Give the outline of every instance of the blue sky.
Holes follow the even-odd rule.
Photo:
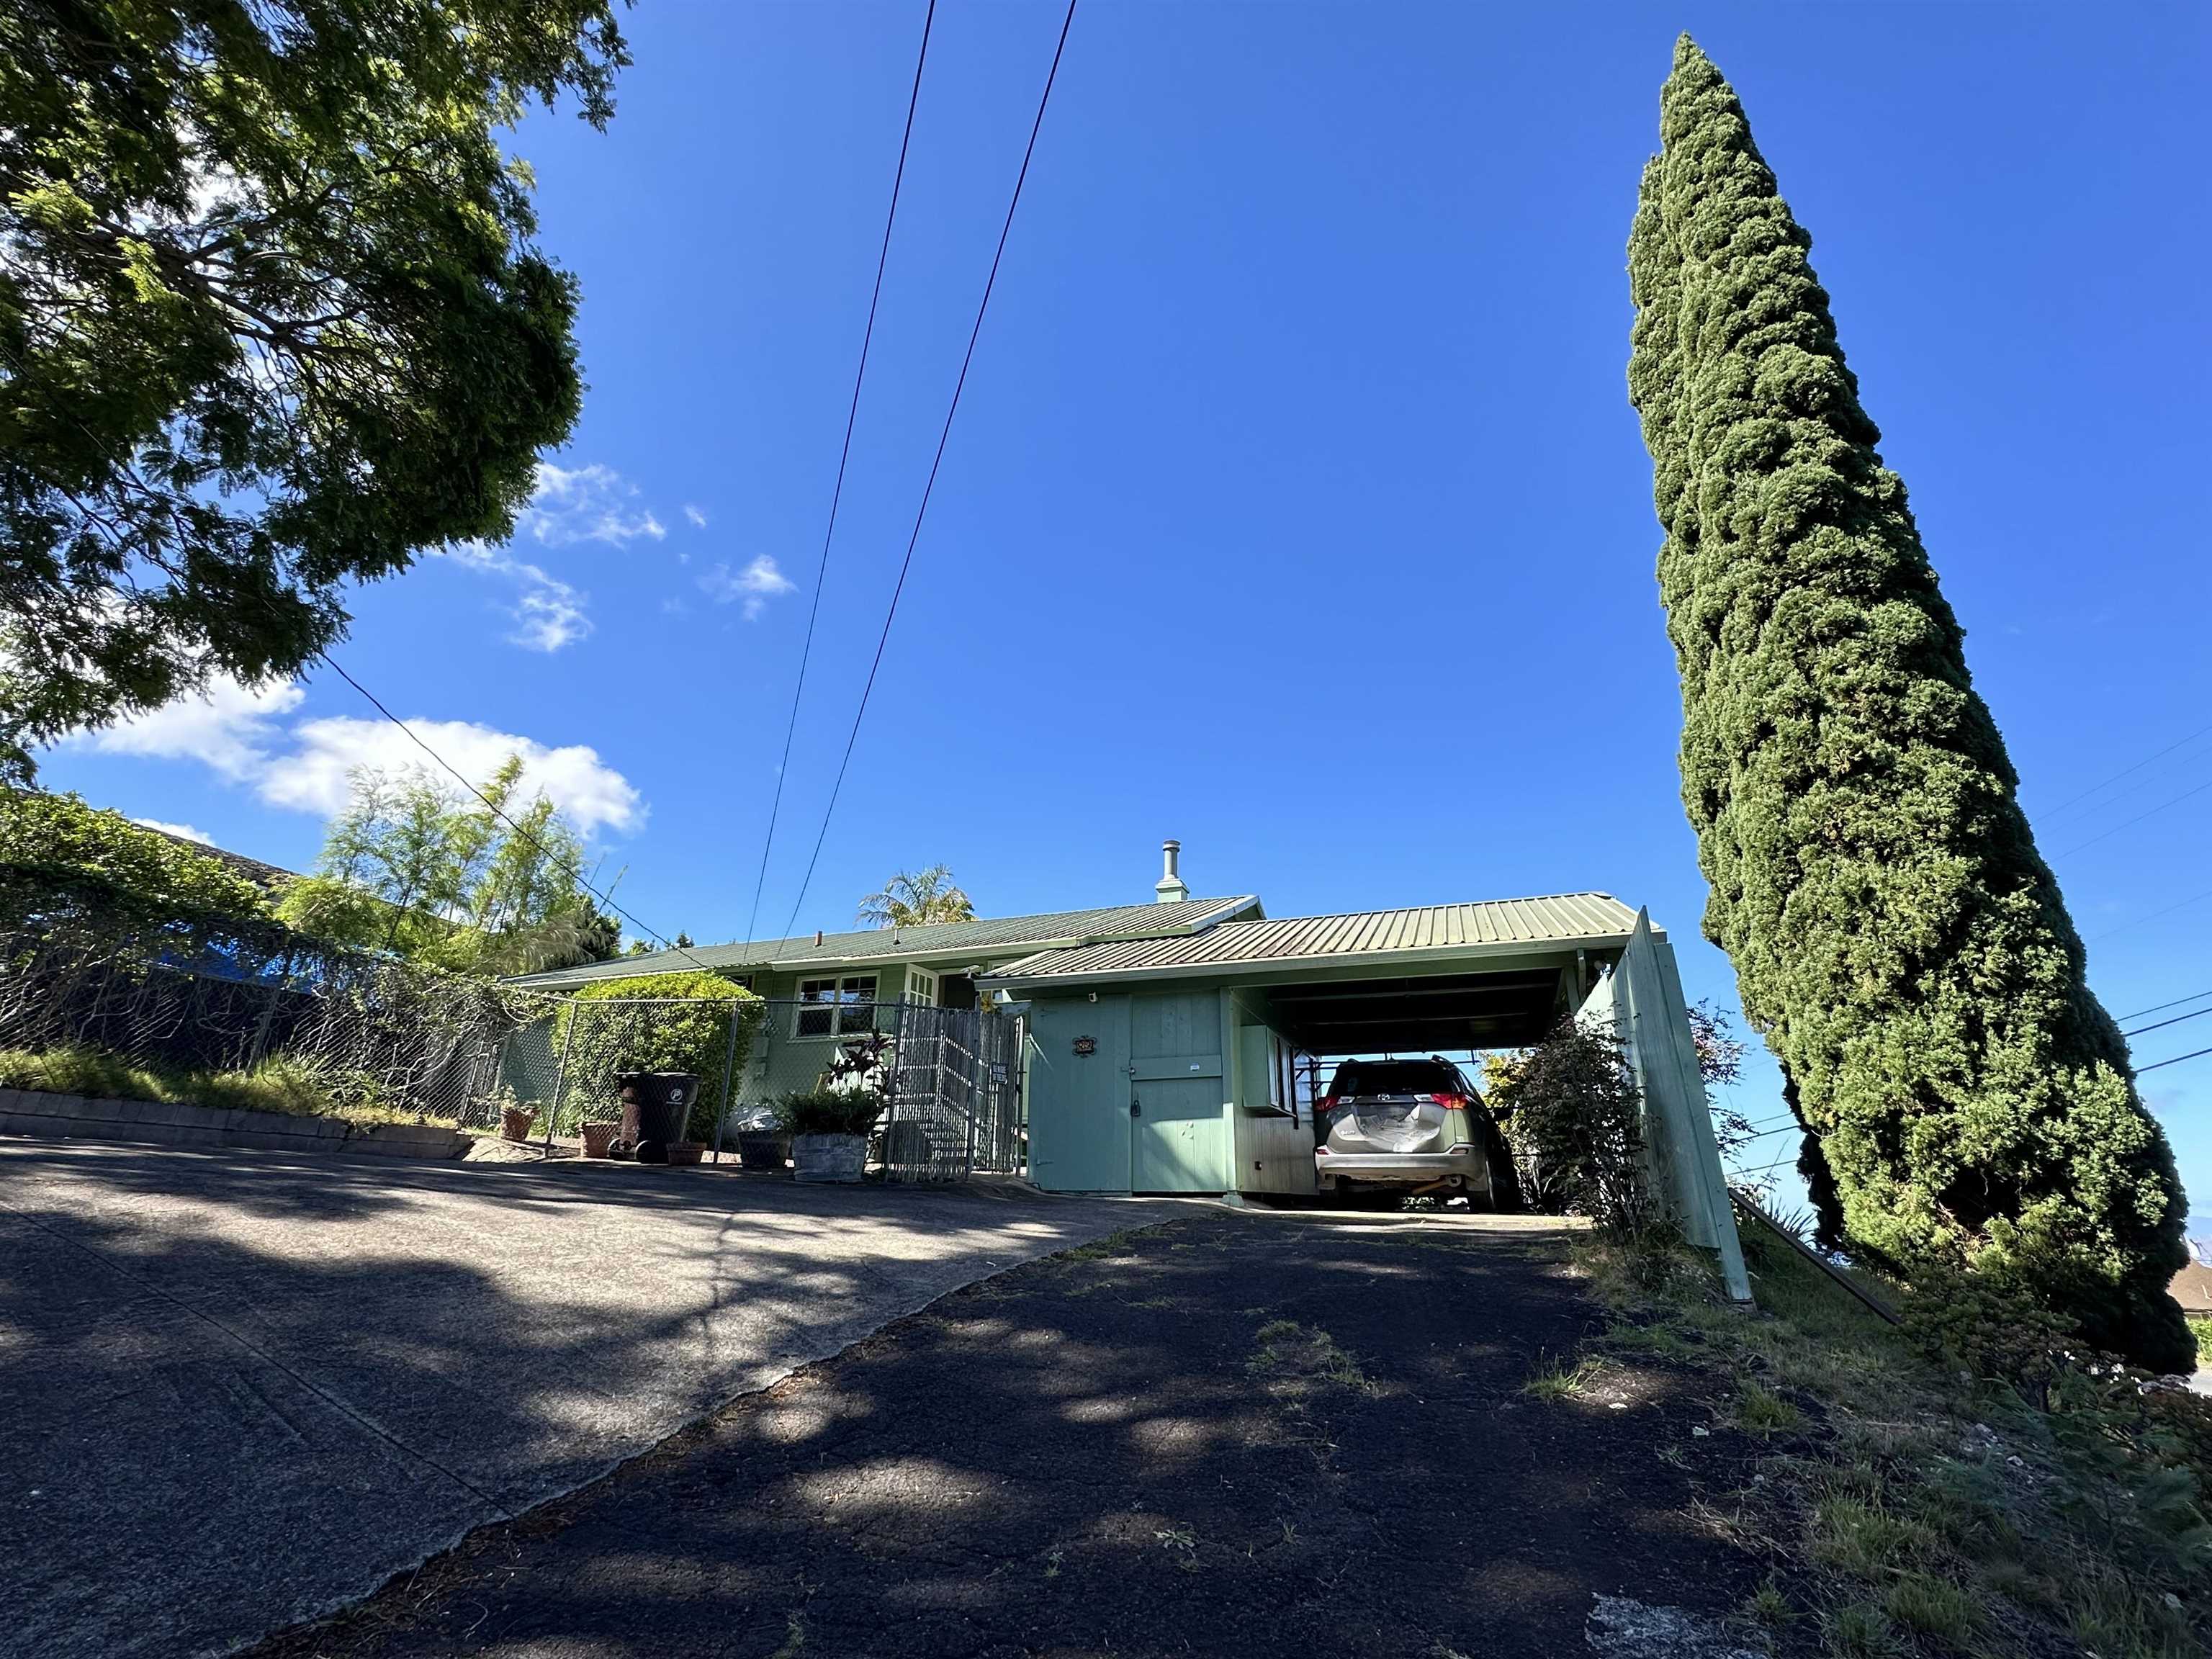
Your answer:
[[[2212,988],[2199,941],[2212,925],[2212,786],[2205,313],[2208,21],[2202,9],[1759,5],[1616,9],[1133,4],[1084,0],[868,720],[798,926],[835,927],[893,869],[945,860],[988,915],[1146,897],[1168,834],[1200,892],[1258,891],[1276,915],[1599,887],[1645,905],[1677,940],[1691,994],[1734,1001],[1729,963],[1696,936],[1704,896],[1676,788],[1679,696],[1656,597],[1649,467],[1626,396],[1625,236],[1674,32],[1689,27],[1731,78],[1802,222],[1890,463],[1899,471],[2091,954],[2093,984],[2119,1014]],[[543,245],[582,282],[586,414],[512,545],[459,551],[359,594],[342,662],[471,770],[525,739],[538,775],[586,822],[626,905],[661,931],[720,939],[744,932],[923,9],[922,6],[645,4],[627,22],[636,57],[609,131],[534,115],[515,139],[539,174]],[[944,0],[939,16],[760,933],[785,922],[874,642],[1060,21],[1058,7]],[[49,784],[305,868],[349,763],[406,757],[405,741],[328,674],[161,715],[48,757]],[[2145,1077],[2202,1211],[2212,1211],[2212,1057]],[[2142,1061],[2212,1044],[2211,1018],[2145,1036]],[[1756,1118],[1779,1109],[1764,1061],[1735,1094]]]

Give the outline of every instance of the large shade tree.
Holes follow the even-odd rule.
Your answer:
[[[161,704],[220,672],[252,684],[293,672],[343,629],[343,585],[403,570],[418,550],[454,538],[505,537],[532,487],[537,451],[565,438],[579,410],[573,281],[533,250],[530,175],[496,141],[529,103],[574,99],[593,125],[605,123],[624,46],[605,0],[15,0],[0,9],[0,778],[30,775],[30,750],[68,730]]]
[[[1657,571],[1684,696],[1681,779],[1711,893],[1705,930],[1734,960],[1745,1011],[1778,1057],[1807,1141],[1803,1164],[1831,1234],[1907,1271],[1960,1267],[2013,1277],[2061,1309],[2094,1342],[2163,1369],[2186,1369],[2192,1343],[2166,1283],[2185,1260],[2183,1200],[2167,1142],[2137,1099],[2122,1036],[2084,984],[2084,950],[2016,799],[2016,777],[1988,708],[1971,686],[1960,625],[1942,596],[1898,477],[1884,467],[1808,250],[1730,87],[1686,36],[1661,97],[1661,151],[1645,168],[1629,248],[1635,319],[1629,384],[1651,456],[1664,538]]]

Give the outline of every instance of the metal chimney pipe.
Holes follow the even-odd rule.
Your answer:
[[[1183,902],[1189,898],[1189,890],[1179,874],[1180,841],[1170,839],[1163,842],[1164,874],[1155,889],[1157,902]]]

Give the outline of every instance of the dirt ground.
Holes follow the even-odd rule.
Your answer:
[[[696,1426],[598,1484],[470,1539],[337,1620],[272,1638],[258,1655],[933,1656],[1353,1655],[1370,1659],[1468,1659],[1605,1651],[1628,1656],[1722,1656],[1761,1646],[1721,1627],[1761,1579],[1764,1562],[1723,1539],[1705,1505],[1741,1483],[1753,1455],[1711,1379],[1643,1364],[1598,1389],[1542,1387],[1601,1322],[1557,1233],[1467,1218],[1206,1212],[1020,1267],[969,1287]]]

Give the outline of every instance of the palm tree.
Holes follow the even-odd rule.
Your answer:
[[[880,890],[864,897],[858,908],[858,920],[865,925],[881,928],[909,927],[975,920],[975,908],[968,895],[952,882],[949,866],[939,864],[918,872],[896,872]]]

